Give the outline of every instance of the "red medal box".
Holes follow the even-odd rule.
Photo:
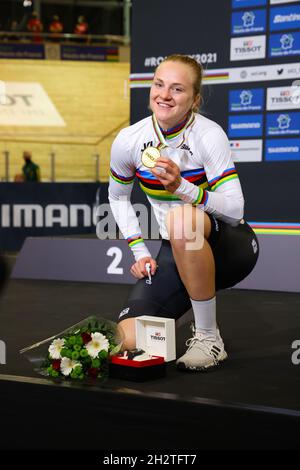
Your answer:
[[[119,355],[112,357],[110,363],[110,377],[136,381],[145,381],[151,379],[160,378],[166,376],[166,362],[172,361],[176,358],[175,343],[175,320],[169,318],[149,316],[141,316],[135,318],[136,338],[136,350],[145,352],[149,357],[139,361],[137,353],[134,357],[133,352],[128,350],[127,357]]]
[[[124,358],[121,356],[113,356],[111,359],[111,363],[116,364],[118,364],[124,366],[134,367],[138,368],[151,366],[165,363],[165,361],[163,357],[156,356],[152,356],[152,358],[147,360],[141,361],[133,360]]]
[[[119,356],[112,356],[109,366],[109,374],[111,378],[116,378],[134,381],[141,382],[152,379],[161,378],[165,376],[166,372],[165,361],[163,357],[156,356],[152,356],[152,359],[142,361],[126,359]]]

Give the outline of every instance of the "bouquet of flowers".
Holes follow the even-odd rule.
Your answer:
[[[107,376],[108,368],[108,361],[111,356],[116,354],[120,351],[122,344],[122,339],[117,330],[117,325],[113,322],[104,319],[91,316],[56,335],[21,350],[20,352],[26,356],[34,365],[34,370],[44,375],[56,378],[61,377],[82,380],[86,378],[102,378]]]

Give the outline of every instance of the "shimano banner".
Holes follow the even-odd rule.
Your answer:
[[[44,236],[71,235],[89,233],[96,233],[94,209],[100,202],[107,202],[107,185],[101,185],[100,198],[99,197],[99,184],[93,183],[0,183],[0,250],[18,251],[27,237]]]

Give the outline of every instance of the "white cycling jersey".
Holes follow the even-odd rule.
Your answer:
[[[109,199],[112,211],[120,229],[132,250],[136,261],[146,256],[151,256],[143,240],[138,219],[130,201],[130,197],[135,176],[153,208],[163,240],[169,238],[165,222],[167,212],[175,205],[189,203],[232,225],[237,225],[243,217],[244,200],[238,176],[232,160],[229,142],[225,133],[217,123],[199,114],[192,113],[182,129],[175,128],[165,136],[153,115],[148,117],[120,131],[112,145],[111,154],[111,168],[109,188]],[[142,162],[141,157],[143,150],[149,146],[158,147],[162,156],[170,158],[179,166],[182,178],[181,184],[174,193],[168,192],[160,182]]]

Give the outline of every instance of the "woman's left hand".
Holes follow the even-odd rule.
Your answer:
[[[155,167],[151,171],[154,176],[161,182],[167,191],[174,193],[181,183],[181,177],[180,170],[177,164],[172,161],[170,158],[161,157],[157,159]],[[160,170],[161,167],[164,171]]]

